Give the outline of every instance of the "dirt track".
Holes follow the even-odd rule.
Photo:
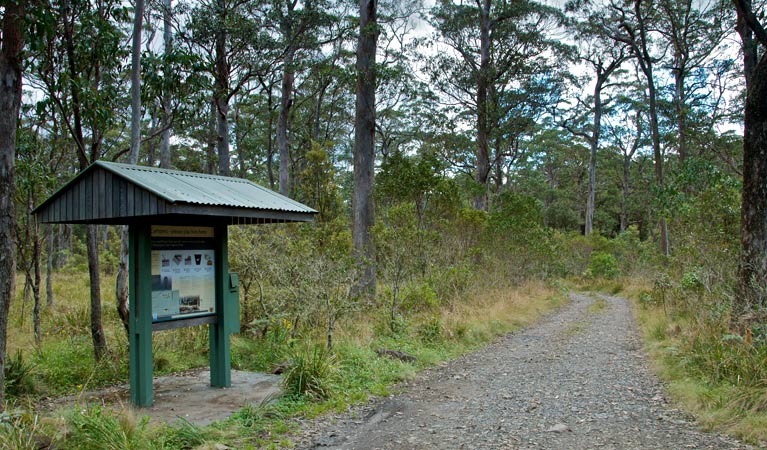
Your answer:
[[[744,449],[751,448],[730,438],[700,431],[690,418],[668,407],[660,382],[649,372],[628,302],[621,298],[605,297],[606,308],[591,307],[596,297],[574,294],[570,305],[549,316],[536,326],[508,336],[484,349],[423,373],[415,380],[403,386],[403,393],[359,407],[340,417],[328,417],[308,423],[294,440],[299,448],[386,449]]]

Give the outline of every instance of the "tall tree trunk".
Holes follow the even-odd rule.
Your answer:
[[[28,226],[32,227],[32,253],[33,276],[32,291],[34,303],[33,304],[33,330],[35,342],[38,346],[41,342],[41,321],[40,317],[41,297],[40,293],[41,279],[41,254],[40,243],[39,226],[36,220],[31,213],[34,204],[30,204]]]
[[[294,80],[294,71],[293,67],[295,50],[294,46],[289,46],[286,52],[283,69],[283,74],[281,86],[281,98],[277,129],[277,142],[279,150],[279,193],[286,196],[290,194],[290,151],[287,131],[288,127],[289,115],[292,104],[292,95]],[[290,33],[289,28],[287,33]]]
[[[208,174],[216,174],[216,149],[217,135],[216,126],[218,113],[217,112],[217,102],[214,95],[210,105],[210,112],[208,124],[208,139],[206,151],[206,160],[204,168]]]
[[[166,169],[170,168],[171,155],[170,152],[170,140],[171,132],[170,128],[171,100],[170,92],[166,89],[163,94],[162,103],[162,124],[163,130],[160,147],[160,167]],[[171,18],[172,0],[164,0],[163,9],[163,33],[164,51],[166,58],[172,53],[172,25]],[[163,69],[166,77],[171,69],[169,64]]]
[[[635,0],[634,4],[636,17],[639,21],[639,32],[641,40],[638,50],[638,60],[641,68],[647,80],[648,92],[651,137],[653,149],[656,184],[659,188],[664,185],[663,164],[663,159],[661,151],[659,129],[657,106],[657,95],[654,81],[653,66],[653,60],[649,53],[648,47],[647,26],[641,8],[642,0]],[[665,256],[669,256],[670,252],[667,225],[665,218],[661,217],[659,221],[661,251]]]
[[[100,360],[106,352],[106,341],[101,322],[101,311],[100,276],[98,254],[98,225],[86,225],[86,237],[88,253],[91,302],[91,333],[94,346],[94,354],[96,361]]]
[[[762,56],[753,74],[748,92],[745,111],[743,154],[743,178],[741,222],[741,252],[739,268],[739,294],[733,304],[732,318],[737,329],[743,331],[760,318],[752,316],[753,312],[763,309],[767,304],[767,227],[767,58]]]
[[[741,39],[743,56],[744,70],[744,76],[746,84],[747,91],[752,81],[754,72],[757,66],[758,56],[758,41],[754,39],[753,32],[746,19],[746,14],[752,10],[751,0],[739,0],[743,7],[736,7],[737,14],[736,29]]]
[[[748,66],[748,58],[744,68],[748,85],[744,121],[743,160],[743,180],[741,214],[741,252],[738,271],[739,285],[738,295],[734,298],[731,317],[731,326],[740,332],[750,329],[753,324],[762,323],[767,302],[767,220],[767,58],[764,53],[752,71]],[[756,35],[760,43],[767,46],[767,33],[752,13],[750,0],[735,0],[738,16]],[[750,41],[743,39],[744,53]],[[745,34],[750,38],[751,33],[741,33],[742,38]],[[756,48],[751,55],[756,57]]]
[[[272,132],[273,126],[273,117],[272,113],[273,101],[272,84],[270,83],[268,87],[267,98],[268,125],[267,140],[267,153],[266,157],[267,173],[270,187],[273,191],[275,188],[276,182],[274,174],[274,144]]]
[[[360,29],[357,46],[356,69],[357,73],[355,123],[354,180],[353,206],[353,244],[357,261],[363,272],[355,290],[359,293],[373,297],[376,289],[375,249],[371,234],[371,229],[375,222],[375,215],[373,195],[374,183],[375,148],[375,94],[376,82],[375,65],[378,33],[377,20],[377,0],[360,0]]]
[[[216,122],[218,165],[219,176],[230,176],[229,125],[228,121],[229,105],[229,84],[230,68],[226,57],[228,36],[225,25],[226,19],[226,0],[216,0],[219,27],[215,35],[215,79],[214,100],[216,108]]]
[[[140,78],[141,66],[141,52],[142,26],[144,10],[144,0],[136,0],[135,6],[132,43],[131,94],[131,148],[129,156],[129,163],[135,165],[138,161],[141,142],[141,82]],[[129,226],[120,226],[121,240],[120,255],[116,280],[116,308],[127,334],[129,332],[129,292],[128,288]],[[150,156],[150,165],[153,165],[153,156]]]
[[[590,141],[590,151],[588,181],[588,187],[584,234],[587,236],[591,235],[593,230],[593,220],[595,208],[596,172],[596,168],[597,152],[599,143],[601,127],[602,106],[601,95],[602,87],[605,80],[601,72],[601,66],[598,69],[597,79],[594,90],[594,106],[593,129]]]
[[[677,118],[678,146],[678,154],[680,167],[684,168],[685,163],[688,151],[687,147],[687,122],[686,118],[687,114],[685,83],[685,74],[683,68],[679,67],[674,70],[675,84],[674,105]],[[677,61],[682,58],[677,57]]]
[[[477,142],[476,181],[481,192],[477,192],[474,201],[474,209],[483,210],[487,208],[488,175],[490,171],[489,154],[488,93],[490,58],[490,22],[489,18],[490,6],[490,0],[484,0],[480,12],[480,65],[477,77]]]
[[[628,228],[628,198],[630,190],[630,165],[631,157],[624,155],[623,161],[623,165],[621,201],[620,224],[620,232],[625,232]]]
[[[47,256],[46,267],[46,301],[48,308],[53,307],[54,303],[53,282],[53,277],[55,253],[55,244],[54,233],[52,224],[46,224],[46,231]]]
[[[0,410],[4,409],[5,394],[4,390],[7,332],[9,310],[11,301],[14,295],[16,268],[16,248],[14,237],[16,223],[14,197],[15,193],[15,174],[14,165],[17,127],[22,94],[22,60],[21,55],[24,44],[24,30],[25,2],[6,2],[2,25],[2,37],[0,53],[0,125]]]

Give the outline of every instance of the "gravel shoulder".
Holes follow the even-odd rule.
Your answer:
[[[316,449],[642,449],[748,449],[753,448],[728,437],[701,431],[691,418],[668,405],[662,385],[649,369],[628,301],[622,298],[571,293],[571,304],[550,315],[533,327],[507,336],[483,349],[421,373],[415,380],[401,385],[401,393],[357,407],[342,415],[325,417],[305,422],[293,440],[299,448]]]

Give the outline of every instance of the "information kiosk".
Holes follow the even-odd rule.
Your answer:
[[[188,326],[208,325],[210,340],[210,382],[213,387],[231,386],[229,334],[239,332],[239,282],[237,274],[228,272],[228,225],[239,225],[305,221],[313,220],[315,210],[247,180],[234,178],[98,161],[83,171],[34,210],[39,222],[129,225],[130,365],[131,403],[144,408],[153,404],[153,384],[152,332]]]

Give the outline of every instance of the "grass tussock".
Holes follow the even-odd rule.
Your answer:
[[[646,349],[651,356],[656,371],[668,384],[668,390],[673,400],[695,416],[699,423],[706,428],[734,435],[749,443],[761,446],[767,445],[767,346],[761,342],[748,341],[739,336],[730,334],[726,325],[727,315],[719,316],[711,308],[717,305],[705,300],[694,302],[679,298],[683,291],[670,286],[663,301],[652,300],[651,296],[659,297],[658,288],[649,287],[647,283],[634,283],[627,291],[635,301],[635,310],[645,342]]]

